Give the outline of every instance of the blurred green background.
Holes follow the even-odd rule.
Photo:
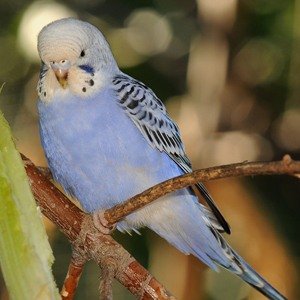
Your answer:
[[[42,27],[55,19],[72,16],[91,22],[102,30],[111,45],[116,58],[122,70],[150,86],[165,103],[171,116],[179,125],[186,148],[195,168],[245,161],[281,159],[288,152],[295,160],[300,158],[300,0],[226,0],[171,1],[167,0],[140,1],[126,0],[48,1],[0,0],[0,86],[5,83],[0,98],[0,108],[12,126],[18,149],[39,165],[46,165],[39,141],[36,108],[37,93],[35,89],[39,71],[39,61],[36,49],[37,34]],[[232,227],[231,244],[263,275],[290,299],[299,299],[300,211],[300,186],[299,179],[282,176],[221,180],[207,184]],[[116,238],[179,299],[264,299],[256,291],[224,271],[218,274],[210,271],[192,257],[184,256],[149,231],[143,230],[143,236],[115,234]],[[49,221],[45,221],[56,259],[53,271],[60,287],[66,272],[70,254],[70,245]],[[76,299],[98,299],[99,269],[89,262],[80,283]],[[123,287],[115,283],[115,299],[134,299]],[[0,287],[0,299],[8,299],[3,280]]]

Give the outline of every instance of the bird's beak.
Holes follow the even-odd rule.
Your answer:
[[[68,74],[68,70],[59,69],[55,69],[57,70],[54,70],[55,75],[58,81],[62,87],[63,88],[65,89],[67,87],[68,81],[67,82]]]
[[[59,62],[58,63],[54,62],[51,63],[51,67],[59,83],[62,87],[64,89],[67,87],[68,83],[68,74],[70,66],[69,62],[65,60],[63,60]]]

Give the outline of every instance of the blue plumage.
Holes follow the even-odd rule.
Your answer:
[[[191,165],[185,153],[178,127],[169,117],[163,104],[147,86],[121,72],[118,68],[107,43],[101,33],[93,25],[72,19],[63,19],[46,26],[39,35],[38,48],[43,64],[38,90],[40,99],[38,105],[41,139],[53,176],[62,185],[66,192],[78,199],[86,212],[93,213],[116,205],[160,182],[187,172],[191,171]],[[168,195],[133,213],[116,225],[120,231],[129,231],[144,226],[148,227],[186,254],[192,254],[214,269],[219,265],[233,272],[269,298],[278,300],[285,298],[252,269],[227,243],[221,235],[223,231],[229,232],[229,226],[203,185],[199,183],[197,187],[206,200],[210,209],[199,203],[197,198],[191,189],[184,189]]]
[[[38,106],[40,118],[41,139],[50,167],[56,180],[61,183],[67,192],[78,199],[85,211],[90,212],[111,207],[133,196],[158,183],[184,173],[165,153],[160,152],[148,144],[132,121],[125,115],[116,101],[106,101],[114,95],[114,91],[105,89],[95,96],[84,101],[78,97],[71,96],[61,97],[50,103],[39,101]],[[185,253],[192,253],[202,259],[210,266],[215,269],[214,265],[205,252],[209,253],[211,257],[228,264],[228,260],[224,258],[213,236],[203,221],[199,224],[203,227],[199,235],[199,229],[193,225],[204,216],[195,196],[186,190],[167,196],[138,213],[130,216],[118,226],[120,230],[129,230],[143,226],[148,226]],[[181,230],[185,237],[183,238],[172,233],[172,226],[176,225],[178,214],[181,214],[182,222],[187,224]],[[195,240],[186,241],[189,236],[193,236],[193,231],[200,237]],[[190,202],[195,208],[195,214],[191,213]],[[167,222],[163,227],[168,228],[165,233],[160,225]],[[165,214],[161,209],[165,207]],[[155,218],[159,219],[154,223]]]

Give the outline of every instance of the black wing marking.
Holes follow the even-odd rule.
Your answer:
[[[167,153],[179,166],[184,172],[188,173],[192,171],[191,164],[185,152],[178,127],[170,118],[167,113],[164,105],[151,89],[142,83],[124,74],[121,74],[114,77],[113,81],[112,81],[119,100],[119,103],[126,113],[139,129],[151,146]],[[230,227],[224,218],[203,184],[199,182],[196,186],[199,191],[204,198],[225,232],[230,233]],[[215,219],[213,223],[217,223]]]
[[[45,76],[47,71],[48,71],[48,68],[46,64],[42,61],[41,60],[41,65],[40,70],[39,79],[41,79]]]

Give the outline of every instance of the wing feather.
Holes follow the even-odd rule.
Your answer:
[[[155,95],[153,91],[144,84],[124,74],[116,75],[112,82],[121,106],[125,112],[136,125],[144,137],[152,147],[165,152],[173,159],[184,172],[188,173],[192,171],[191,164],[185,152],[178,127],[170,118],[168,115],[165,107],[159,98]],[[230,227],[224,218],[216,205],[203,184],[199,182],[196,186],[199,191],[206,201],[215,217],[211,216],[212,225],[217,223],[218,221],[221,226],[214,226],[219,232],[222,227],[225,232],[230,233]]]

